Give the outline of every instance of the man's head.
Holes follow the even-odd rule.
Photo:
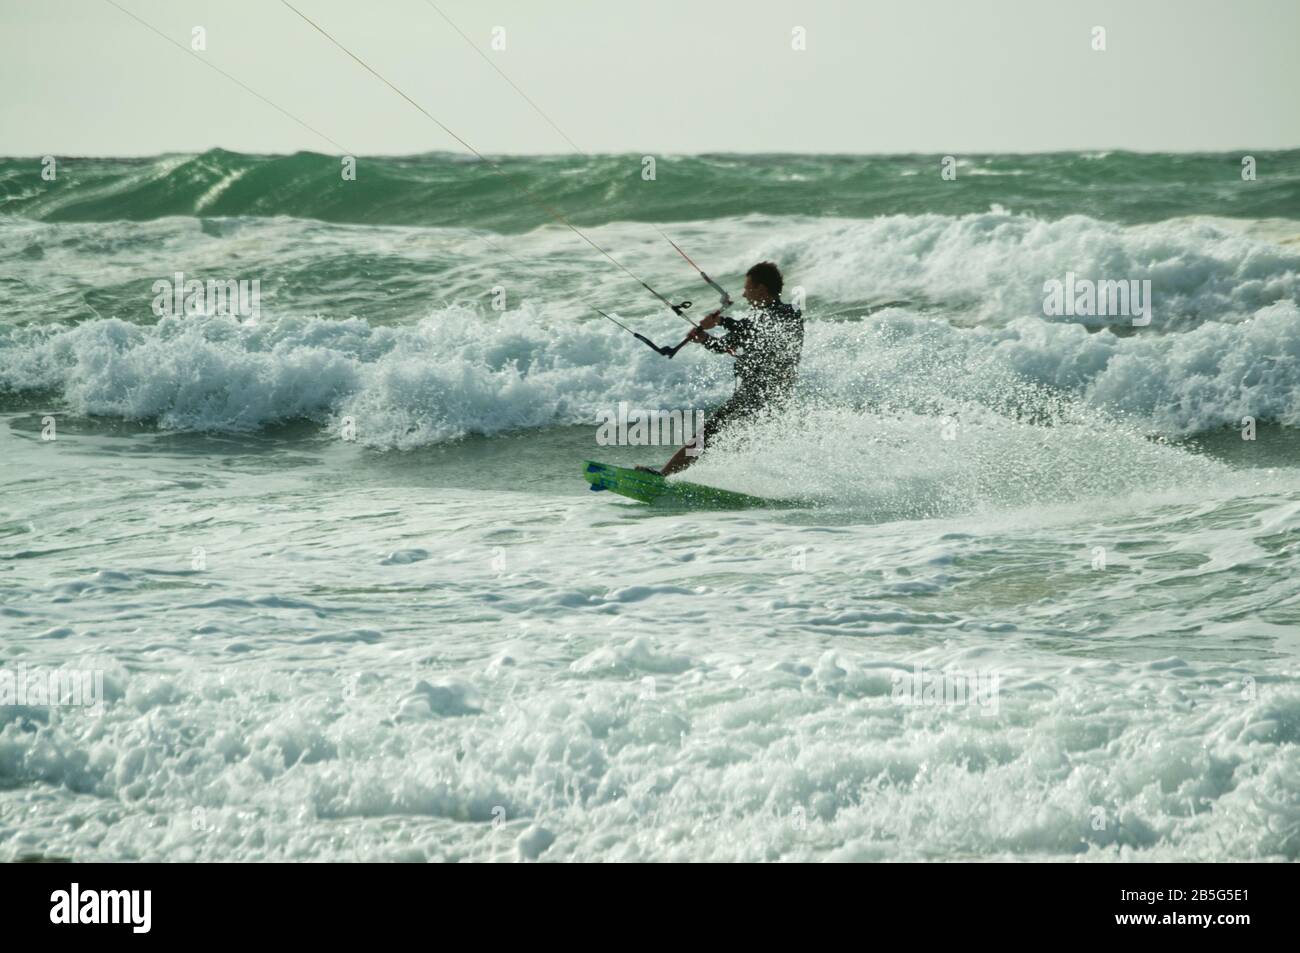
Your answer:
[[[779,299],[783,286],[783,277],[777,265],[769,261],[765,261],[752,266],[746,274],[743,296],[751,305],[760,306],[771,303]]]

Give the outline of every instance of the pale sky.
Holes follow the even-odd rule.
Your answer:
[[[1273,149],[1300,146],[1300,0],[634,0],[432,0],[585,151],[647,153],[735,152],[940,153],[1118,149],[1153,151]],[[222,148],[246,152],[339,151],[101,0],[0,0],[0,155],[138,155]],[[461,150],[449,137],[276,0],[116,0],[188,48],[193,26],[206,29],[207,59],[358,155]],[[423,0],[290,0],[481,152],[563,153],[573,149]],[[1106,29],[1106,51],[1091,49],[1095,26]],[[805,30],[806,50],[791,49],[794,28]],[[505,50],[491,50],[493,29],[504,29]]]

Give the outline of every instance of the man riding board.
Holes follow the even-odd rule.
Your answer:
[[[794,389],[804,336],[802,313],[779,299],[784,284],[781,272],[773,262],[765,261],[752,266],[746,274],[743,296],[752,306],[749,317],[728,318],[715,311],[705,317],[688,338],[714,352],[734,355],[736,387],[733,396],[709,417],[693,453],[689,444],[679,449],[659,472],[666,477],[687,468],[719,433],[735,422],[747,419],[762,410],[778,407],[789,399]],[[726,333],[715,337],[704,332],[720,324]]]

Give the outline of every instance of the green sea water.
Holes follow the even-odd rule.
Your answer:
[[[640,155],[493,157],[493,165],[453,154],[360,158],[355,182],[342,179],[338,158],[310,153],[260,157],[213,149],[203,154],[120,159],[67,158],[56,182],[39,182],[35,158],[0,159],[0,213],[49,222],[145,221],[170,216],[233,217],[287,216],[348,224],[487,228],[504,232],[526,231],[552,221],[546,211],[520,194],[524,188],[579,225],[592,226],[618,221],[674,222],[754,215],[856,218],[924,212],[951,216],[983,212],[994,206],[1047,219],[1079,214],[1126,224],[1152,222],[1192,213],[1240,218],[1300,218],[1300,150],[1255,153],[1257,180],[1243,185],[1241,154],[1081,153],[955,156],[956,182],[942,178],[942,155],[654,155],[653,179]]]

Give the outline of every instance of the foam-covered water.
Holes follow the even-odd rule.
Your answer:
[[[668,362],[585,307],[607,307],[664,344],[687,328],[601,259],[485,188],[457,206],[441,191],[457,165],[442,159],[383,160],[392,191],[383,203],[321,198],[312,156],[278,160],[216,155],[92,162],[56,190],[26,181],[22,159],[0,162],[0,487],[0,672],[87,671],[103,678],[100,709],[0,699],[0,855],[116,859],[982,859],[1295,860],[1300,854],[1300,468],[1300,232],[1292,179],[1262,180],[1273,208],[1260,210],[1223,157],[1162,158],[1158,189],[1143,196],[1144,157],[988,157],[971,166],[980,196],[913,180],[918,157],[878,158],[869,186],[842,157],[790,159],[776,177],[772,159],[681,159],[705,212],[672,216],[681,189],[638,206],[613,156],[563,180],[569,203],[598,188],[608,205],[586,212],[593,237],[660,287],[708,302],[647,220],[657,221],[734,290],[753,259],[775,257],[807,297],[808,337],[798,396],[790,411],[729,432],[689,473],[692,480],[807,504],[776,511],[661,513],[585,491],[581,461],[661,462],[673,448],[597,446],[596,412],[616,408],[709,409],[731,392],[728,362],[690,349]],[[1042,283],[1065,275],[1154,278],[1153,323],[1044,318]],[[261,279],[259,315],[155,317],[151,283],[174,274]],[[519,160],[539,186],[580,160]],[[715,210],[703,187],[728,182],[743,199]],[[425,192],[449,205],[414,211]]]
[[[518,239],[373,234],[306,223],[248,223],[210,235],[179,219],[153,238],[177,246],[177,271],[256,276],[238,264],[251,240],[284,250],[288,263],[270,272],[258,321],[212,316],[154,318],[148,282],[128,279],[132,264],[102,265],[97,248],[79,248],[56,265],[72,271],[51,276],[45,254],[27,256],[12,286],[66,283],[65,295],[7,297],[27,320],[1,328],[0,387],[12,393],[54,392],[78,413],[157,422],[170,429],[239,432],[302,417],[322,422],[352,414],[368,446],[407,447],[481,433],[586,421],[613,398],[668,407],[717,403],[728,388],[726,369],[690,351],[667,363],[624,332],[584,311],[584,301],[596,301],[667,341],[686,325],[642,306],[615,269],[579,259],[544,277],[523,269],[520,284],[499,272],[502,245],[525,262],[556,254],[573,241],[550,229]],[[682,227],[676,231],[694,246],[716,248],[728,269],[764,254],[796,267],[814,324],[803,379],[820,394],[851,403],[895,393],[977,386],[1005,393],[1010,375],[1146,421],[1153,430],[1180,437],[1240,423],[1244,415],[1294,426],[1300,418],[1300,250],[1206,222],[1123,227],[1077,217],[1050,223],[1002,212],[951,219],[933,215],[857,222],[755,219]],[[306,243],[364,247],[390,270],[442,268],[440,244],[480,254],[476,264],[455,268],[450,288],[407,279],[417,289],[393,292],[406,310],[402,318],[352,316],[329,310],[335,291],[297,276],[340,267],[316,260],[295,266],[292,249]],[[1150,328],[1132,337],[1124,319],[1047,320],[1042,316],[1042,282],[1065,273],[1135,275],[1155,266],[1163,277]],[[624,224],[595,231],[599,240],[614,247],[651,245],[644,228]],[[91,303],[79,285],[87,272],[112,290],[116,302]],[[0,224],[15,246],[30,240],[31,223]],[[505,289],[504,309],[494,311],[482,298],[496,286]],[[344,297],[364,295],[364,278],[353,278]],[[45,306],[65,308],[59,320],[39,314]],[[63,250],[67,242],[47,234],[42,240]]]

